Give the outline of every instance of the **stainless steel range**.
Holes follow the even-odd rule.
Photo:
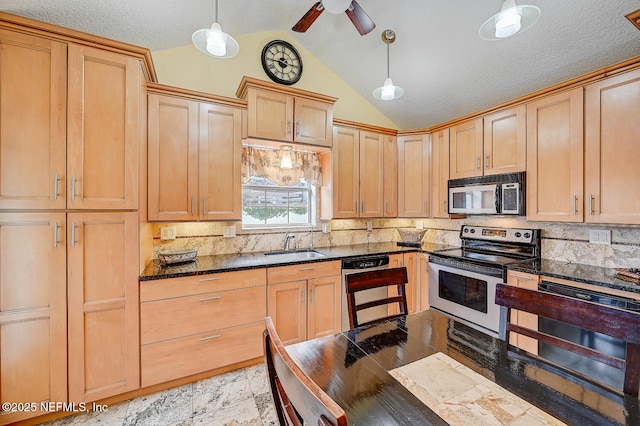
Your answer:
[[[500,309],[495,303],[495,289],[497,283],[506,282],[506,273],[508,265],[540,257],[540,232],[536,229],[518,229],[463,225],[460,232],[461,248],[441,251],[432,253],[429,258],[429,300],[431,308],[456,317],[466,322],[471,326],[493,336],[497,336],[499,331]]]

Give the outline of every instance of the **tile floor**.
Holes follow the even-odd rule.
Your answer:
[[[208,425],[217,426],[230,425],[265,426],[278,424],[264,365],[257,365],[234,371],[179,387],[140,397],[110,406],[107,412],[100,413],[96,412],[68,417],[45,423],[49,426],[86,425],[129,426],[133,425],[174,426]]]

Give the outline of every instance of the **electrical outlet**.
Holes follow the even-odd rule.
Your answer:
[[[371,232],[373,229],[372,222],[367,222],[366,224],[367,228],[367,231]]]
[[[172,240],[176,239],[176,228],[174,227],[161,227],[160,230],[160,239],[163,240]]]
[[[595,244],[600,244],[611,245],[611,230],[589,230],[589,242]]]
[[[223,235],[224,238],[231,238],[236,237],[236,227],[233,225],[229,226],[225,226],[224,228]]]
[[[421,221],[416,221],[416,228],[417,230],[421,230],[424,229],[423,226],[423,222]]]
[[[326,233],[325,234],[330,232],[330,228],[329,223],[322,223],[322,233]]]

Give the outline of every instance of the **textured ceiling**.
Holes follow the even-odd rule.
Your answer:
[[[639,0],[519,0],[517,4],[534,4],[543,11],[538,23],[526,32],[507,40],[490,42],[479,39],[478,30],[483,22],[500,9],[501,0],[357,0],[376,24],[376,29],[366,36],[359,35],[345,14],[335,15],[324,12],[305,34],[292,32],[291,28],[316,0],[219,0],[219,21],[227,33],[238,35],[275,30],[284,30],[386,115],[402,129],[424,128],[466,115],[615,63],[640,55],[640,32],[623,16],[640,8]],[[214,19],[214,0],[138,0],[0,0],[0,10],[146,47],[153,51],[187,45],[194,30],[210,26]],[[405,97],[389,102],[373,100],[370,92],[386,78],[386,46],[380,39],[381,31],[388,28],[396,32],[397,40],[390,48],[390,73],[394,82],[405,89]]]

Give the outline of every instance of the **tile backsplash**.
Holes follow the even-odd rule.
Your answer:
[[[326,247],[373,242],[393,242],[401,239],[395,228],[415,228],[418,221],[427,229],[423,241],[460,246],[459,231],[462,224],[510,227],[537,228],[542,229],[542,258],[607,267],[640,267],[640,227],[621,227],[594,225],[532,222],[519,218],[473,216],[465,219],[382,219],[360,220],[333,220],[326,223],[331,231],[323,234],[321,225],[313,230],[309,228],[292,228],[288,230],[295,237],[291,246],[299,248]],[[239,222],[192,222],[188,223],[157,223],[153,225],[153,252],[158,250],[197,247],[201,256],[207,255],[283,250],[286,230],[242,230]],[[611,245],[605,245],[589,243],[589,232],[593,229],[606,229],[611,231]],[[160,240],[161,228],[166,226],[176,227],[176,240]],[[224,226],[236,226],[237,237],[223,238]],[[367,231],[367,221],[372,222],[373,231]]]

